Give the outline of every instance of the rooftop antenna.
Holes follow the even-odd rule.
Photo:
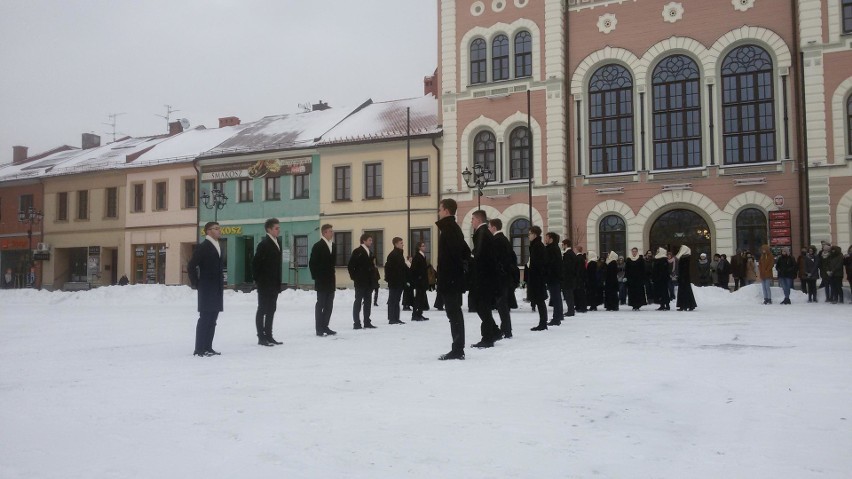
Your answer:
[[[166,107],[167,111],[166,115],[160,115],[156,114],[154,115],[165,119],[166,121],[166,130],[167,134],[169,132],[169,128],[170,118],[171,114],[175,112],[181,111],[182,110],[174,109],[171,105],[165,104],[167,105],[163,105]]]
[[[112,127],[112,142],[116,142],[116,134],[120,134],[124,135],[124,133],[118,132],[116,130],[116,123],[117,125],[116,117],[127,114],[123,112],[121,113],[113,113],[108,115],[110,122],[108,123],[101,123]]]

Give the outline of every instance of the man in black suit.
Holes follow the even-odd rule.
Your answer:
[[[438,253],[437,286],[438,294],[442,296],[446,313],[450,323],[452,339],[452,348],[450,352],[439,357],[440,360],[461,360],[465,359],[464,346],[465,339],[464,320],[462,309],[462,295],[467,290],[466,269],[471,257],[471,251],[464,239],[461,229],[456,222],[457,203],[452,199],[446,198],[440,201],[438,212],[439,219],[436,223],[439,230]]]
[[[428,262],[425,255],[426,246],[424,242],[418,242],[417,248],[411,261],[410,273],[411,285],[414,290],[414,297],[412,303],[413,308],[412,321],[425,321],[429,319],[422,315],[424,310],[428,308],[428,300],[426,296],[426,291],[428,287]]]
[[[562,293],[561,291],[563,274],[562,265],[562,253],[559,247],[560,236],[554,232],[547,232],[544,239],[547,258],[547,267],[545,276],[547,288],[551,303],[553,315],[551,320],[548,325],[556,326],[560,325],[563,318]]]
[[[542,231],[540,227],[535,225],[530,227],[528,237],[530,241],[529,250],[529,267],[527,271],[527,295],[530,302],[537,311],[539,315],[539,324],[535,327],[531,328],[532,331],[538,331],[547,330],[547,311],[546,307],[547,291],[546,279],[548,263],[546,248],[541,239]]]
[[[562,244],[564,251],[562,254],[562,291],[566,304],[565,317],[571,317],[575,315],[575,302],[574,293],[576,285],[577,273],[577,256],[572,247],[572,240],[567,238],[562,240]]]
[[[385,281],[387,282],[389,291],[388,308],[388,316],[389,324],[405,324],[400,319],[400,302],[403,290],[405,286],[408,273],[408,268],[404,256],[404,243],[402,238],[398,237],[394,237],[392,241],[393,247],[392,251],[388,255],[384,266],[385,272]]]
[[[221,354],[212,348],[212,344],[218,315],[223,309],[223,268],[220,245],[218,241],[221,235],[220,225],[216,222],[207,222],[204,228],[206,239],[197,246],[188,264],[187,269],[190,282],[193,288],[197,289],[199,319],[197,323],[194,355],[201,357],[211,356]]]
[[[371,309],[371,298],[373,278],[373,268],[370,248],[372,247],[373,239],[370,235],[365,233],[360,236],[360,246],[353,251],[348,264],[348,269],[350,277],[354,282],[355,294],[355,299],[353,305],[353,329],[362,329],[360,315],[363,303],[364,328],[371,329],[375,328],[370,319]]]
[[[498,287],[497,278],[497,262],[495,256],[493,234],[489,231],[487,216],[484,210],[477,210],[472,213],[473,239],[473,248],[472,252],[473,260],[473,280],[471,286],[474,293],[476,311],[481,320],[481,331],[482,339],[471,347],[488,348],[493,346],[495,341],[502,339],[502,333],[495,323],[492,313],[492,309],[496,291]]]
[[[517,263],[517,256],[509,240],[502,232],[502,222],[499,218],[490,219],[488,227],[494,238],[494,255],[497,268],[497,290],[496,303],[498,314],[501,320],[500,330],[504,338],[512,338],[512,329],[510,311],[510,297],[514,295],[516,286],[515,279],[518,268]]]
[[[334,233],[332,225],[324,224],[321,228],[321,238],[313,245],[309,261],[309,269],[314,280],[317,297],[315,308],[315,327],[317,336],[335,335],[337,333],[329,328],[330,317],[332,313],[336,284],[335,266],[336,246],[332,241]]]
[[[277,299],[280,292],[282,273],[282,251],[277,239],[280,233],[280,224],[278,219],[270,218],[264,223],[266,234],[257,247],[252,263],[254,278],[257,287],[258,301],[258,306],[256,314],[256,327],[259,345],[270,346],[282,343],[274,339],[272,332],[274,315],[277,308]]]

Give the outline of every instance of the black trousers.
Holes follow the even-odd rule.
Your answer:
[[[199,311],[199,317],[196,328],[195,351],[199,353],[212,350],[212,344],[216,326],[219,311]]]
[[[562,321],[563,317],[562,295],[561,288],[561,284],[558,282],[551,282],[547,284],[548,293],[551,299],[553,311],[552,320],[557,323]]]
[[[403,290],[403,288],[389,288],[388,309],[388,320],[392,322],[400,320],[400,302]]]
[[[464,319],[462,308],[462,293],[440,293],[444,303],[444,308],[450,324],[452,339],[452,347],[451,352],[456,353],[464,353],[465,336]]]
[[[481,331],[482,339],[486,341],[492,341],[498,336],[502,337],[500,328],[497,326],[492,314],[493,302],[492,292],[477,291],[476,295],[472,296],[471,300],[475,301],[475,309],[481,321]]]
[[[278,294],[264,294],[258,293],[258,306],[256,314],[256,328],[258,337],[264,337],[268,338],[272,336],[273,323],[274,317],[277,307],[277,302]]]
[[[424,287],[418,286],[414,288],[414,295],[413,299],[412,306],[413,311],[412,318],[418,318],[423,317],[423,311],[428,308],[428,300],[426,294],[426,288]]]
[[[335,293],[333,289],[332,291],[317,291],[317,301],[315,307],[315,326],[317,334],[322,334],[328,329],[332,312]]]
[[[563,289],[562,291],[563,297],[566,303],[565,316],[574,316],[575,312],[574,289],[572,288],[570,289]]]
[[[509,284],[504,284],[499,287],[496,303],[498,314],[501,322],[500,329],[504,336],[512,336],[512,330],[509,299],[514,292],[514,288]]]
[[[372,303],[371,304],[372,288],[361,288],[355,287],[355,299],[353,303],[353,323],[360,324],[360,315],[362,308],[363,303],[363,309],[364,323],[367,324],[371,322],[370,318]]]

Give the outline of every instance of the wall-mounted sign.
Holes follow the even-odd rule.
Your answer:
[[[769,211],[769,245],[773,247],[792,246],[791,214],[790,210]],[[773,254],[780,254],[780,251],[775,250]],[[781,197],[781,204],[783,204],[783,197]],[[776,196],[776,205],[778,202]]]
[[[221,235],[242,235],[242,226],[220,226]],[[203,226],[198,233],[202,236],[205,236],[205,232]]]
[[[3,239],[0,243],[0,249],[7,250],[21,249],[25,249],[29,248],[29,243],[27,239]]]
[[[310,157],[297,158],[258,160],[254,162],[240,163],[205,169],[202,174],[202,181],[223,181],[231,179],[253,178],[274,177],[288,175],[299,175],[311,173],[311,167],[312,161]]]
[[[33,252],[33,260],[38,261],[49,261],[50,259],[50,252],[48,251],[39,251],[37,250]]]
[[[773,199],[775,206],[780,208],[783,207],[785,201],[783,196],[781,195],[776,195]]]

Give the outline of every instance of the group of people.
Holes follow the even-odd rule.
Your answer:
[[[670,310],[674,300],[678,311],[693,311],[697,306],[692,289],[691,250],[684,244],[676,251],[665,246],[641,255],[635,246],[625,259],[613,251],[601,258],[593,251],[574,250],[570,239],[561,239],[555,231],[544,234],[538,225],[529,229],[529,259],[524,272],[527,299],[540,317],[532,331],[544,331],[576,313],[595,311],[602,305],[609,312],[627,303],[634,311],[654,302],[660,311]],[[480,210],[472,212],[472,250],[456,220],[457,204],[453,199],[441,199],[438,210],[437,303],[450,321],[451,348],[440,360],[465,359],[465,330],[462,306],[464,293],[468,293],[469,309],[479,315],[481,339],[470,347],[490,348],[499,340],[512,338],[511,308],[516,308],[515,290],[522,283],[517,256],[509,239],[502,233],[502,222]],[[827,301],[842,302],[842,275],[844,264],[848,278],[852,267],[852,246],[845,258],[838,247],[823,242],[823,251],[818,254],[814,246],[803,250],[797,262],[786,248],[776,259],[766,244],[758,262],[749,252],[738,252],[730,264],[724,254],[716,254],[711,262],[703,252],[697,262],[698,285],[714,285],[727,289],[730,275],[735,279],[735,289],[759,278],[764,286],[765,305],[771,303],[769,285],[775,269],[786,298],[781,304],[789,304],[789,291],[797,274],[811,301],[816,301],[816,279],[822,276]],[[218,314],[223,308],[223,267],[218,240],[222,231],[217,222],[209,222],[204,227],[206,238],[195,250],[188,266],[191,285],[198,290],[198,318],[194,355],[203,357],[221,354],[211,348]],[[383,268],[389,292],[387,313],[389,324],[405,324],[400,317],[400,304],[406,289],[411,289],[412,321],[426,321],[423,311],[429,308],[425,293],[430,286],[430,270],[435,273],[426,259],[424,242],[418,243],[413,257],[405,258],[403,238],[395,237]],[[252,263],[258,296],[256,327],[259,346],[282,344],[273,337],[273,320],[280,291],[282,250],[277,238],[280,232],[279,220],[272,218],[265,222],[266,236],[258,245]],[[320,239],[313,245],[308,262],[316,290],[315,333],[320,337],[337,335],[329,326],[335,298],[337,245],[333,241],[333,225],[322,225]],[[353,329],[375,329],[371,316],[371,301],[378,279],[372,236],[363,234],[346,267],[354,284]],[[497,309],[499,325],[492,314]]]

